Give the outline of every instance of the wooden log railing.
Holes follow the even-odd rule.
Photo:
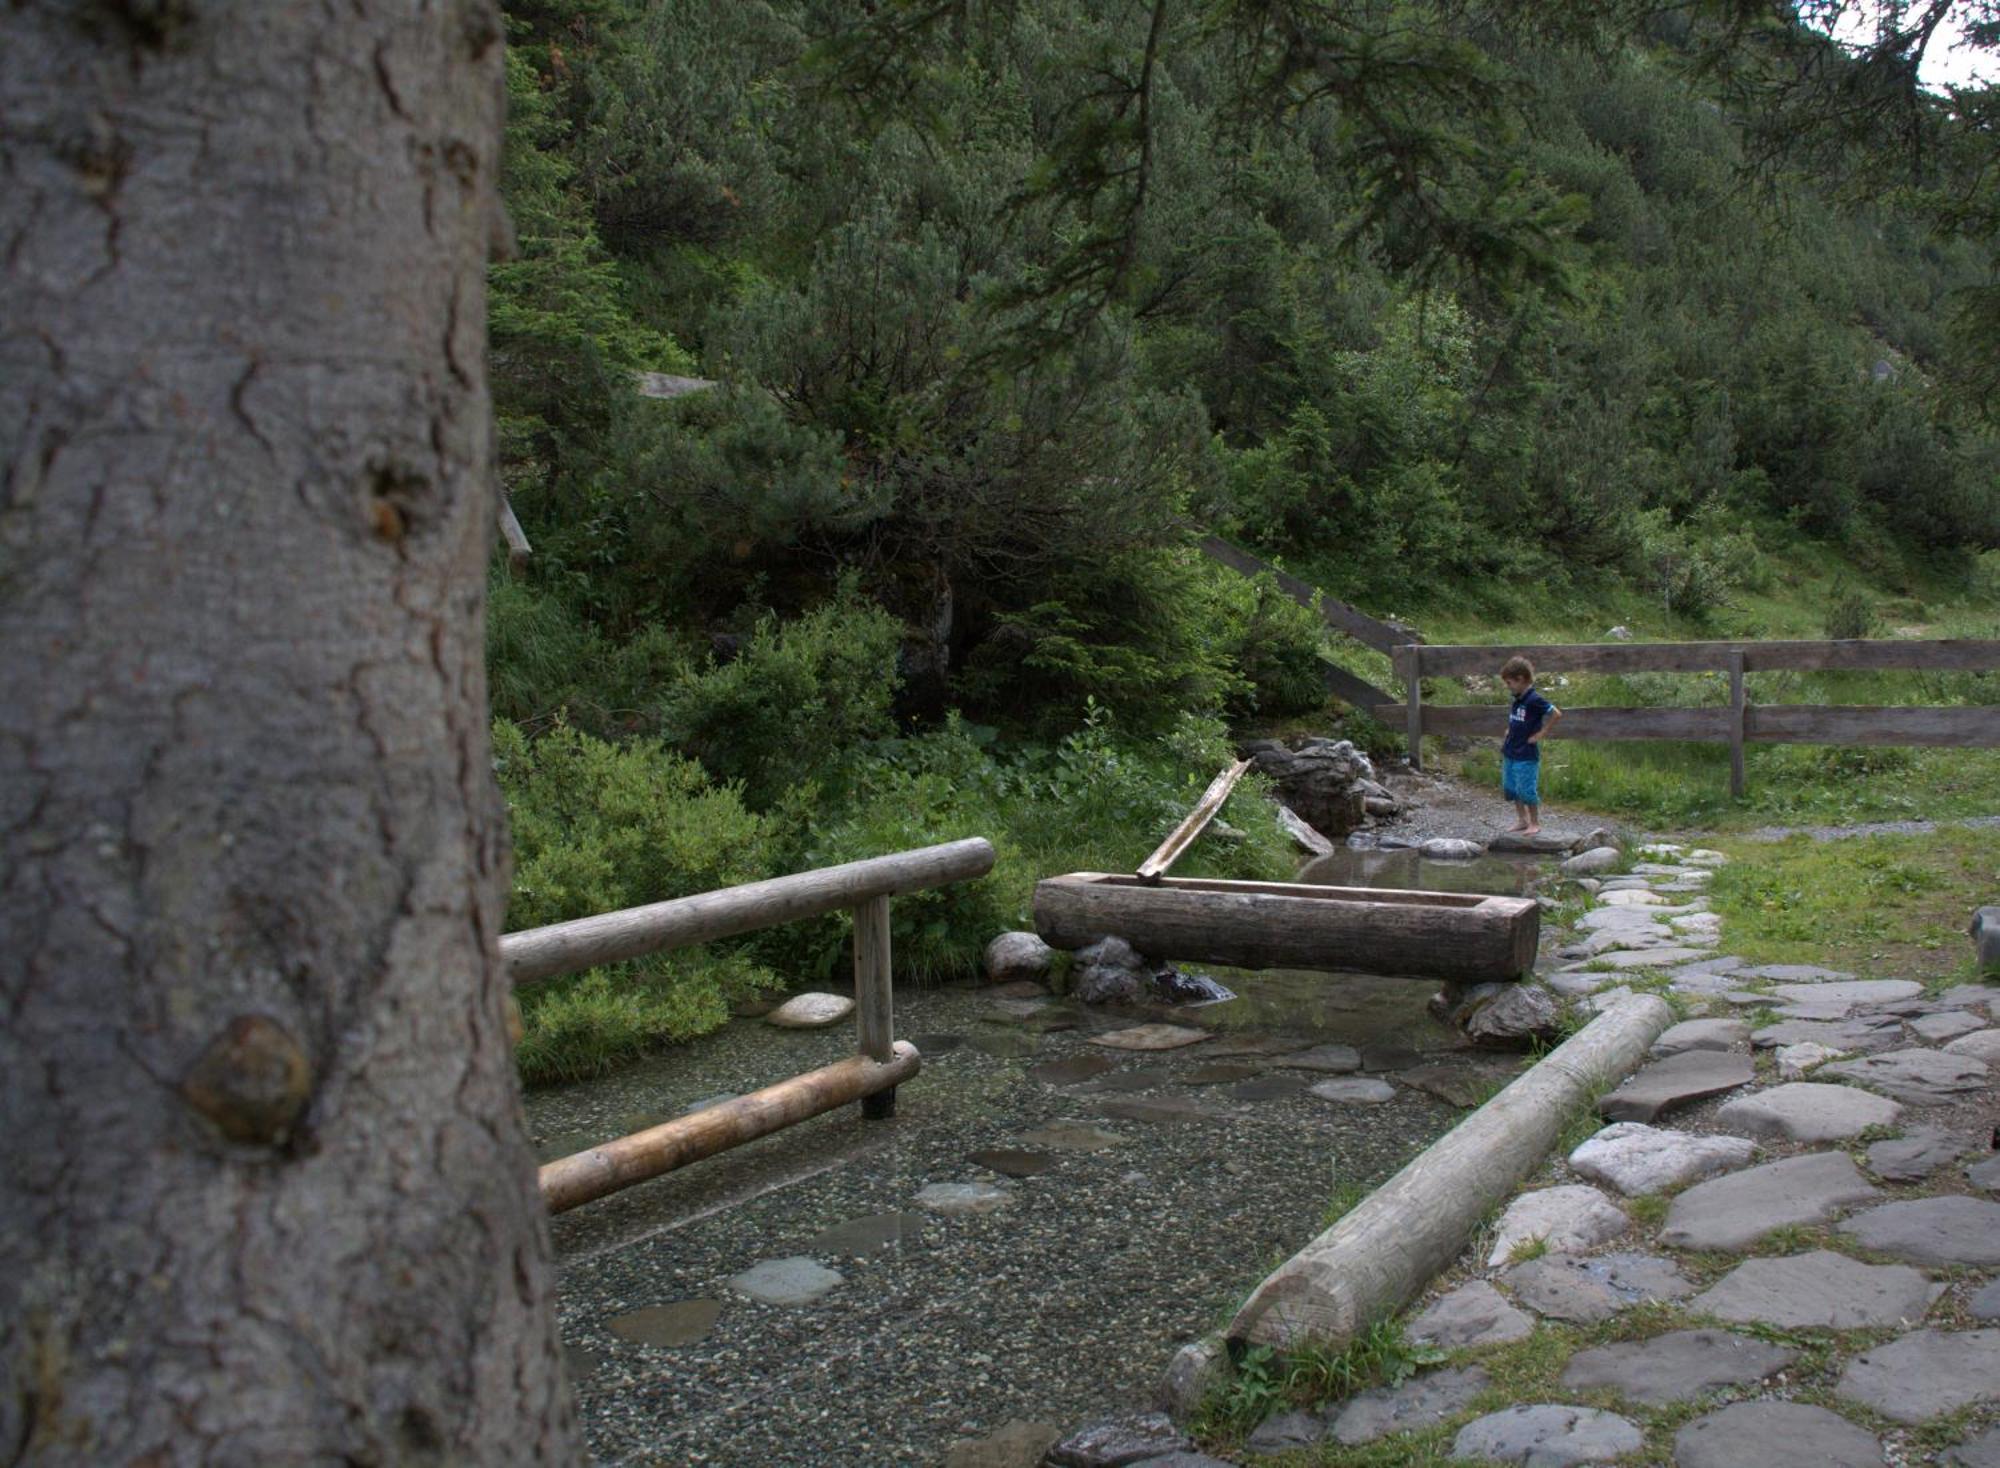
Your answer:
[[[1567,707],[1553,737],[1594,740],[1660,740],[1724,743],[1730,746],[1732,795],[1745,793],[1744,746],[1748,742],[2000,747],[2000,708],[1989,706],[1868,706],[1756,705],[1748,703],[1745,674],[1775,671],[1983,671],[2000,669],[2000,640],[1862,640],[1500,645],[1405,645],[1393,651],[1393,663],[1406,691],[1403,705],[1383,703],[1372,710],[1380,720],[1404,719],[1412,763],[1420,769],[1422,736],[1499,734],[1501,721],[1494,705],[1436,706],[1423,702],[1422,678],[1496,672],[1506,658],[1519,653],[1544,673],[1723,672],[1729,679],[1729,705],[1701,707]]]
[[[984,875],[993,867],[991,843],[974,837],[504,935],[500,944],[502,962],[516,987],[605,964],[705,942],[842,909],[853,911],[858,1054],[834,1064],[547,1164],[539,1172],[540,1190],[551,1213],[566,1210],[857,1100],[866,1119],[892,1117],[896,1085],[918,1073],[922,1059],[913,1045],[894,1040],[889,915],[891,897]]]

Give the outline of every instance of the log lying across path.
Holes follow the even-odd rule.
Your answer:
[[[1569,1118],[1637,1066],[1674,1016],[1658,996],[1635,995],[1620,1001],[1502,1091],[1264,1280],[1226,1328],[1230,1341],[1289,1349],[1311,1343],[1336,1348],[1416,1297],[1456,1258],[1484,1216],[1544,1160]]]
[[[1148,883],[1137,877],[1085,872],[1044,879],[1035,887],[1034,916],[1039,936],[1057,948],[1076,949],[1113,934],[1153,957],[1258,968],[1278,967],[1337,970],[1476,982],[1515,978],[1532,970],[1539,939],[1540,908],[1533,899],[1473,894],[1167,877]]]

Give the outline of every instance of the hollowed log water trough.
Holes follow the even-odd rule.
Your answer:
[[[1539,941],[1540,907],[1532,898],[1308,884],[1163,877],[1151,881],[1130,875],[1079,872],[1044,879],[1035,887],[1034,916],[1039,935],[1053,947],[1074,950],[1115,935],[1151,957],[1253,969],[1286,968],[1344,971],[1468,982],[1516,979],[1532,971]]]

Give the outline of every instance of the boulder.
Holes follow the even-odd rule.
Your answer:
[[[1089,1004],[1119,1003],[1135,1004],[1150,996],[1152,975],[1157,966],[1154,961],[1138,953],[1123,938],[1107,937],[1076,952],[1072,981],[1073,991],[1078,999]]]
[[[2000,905],[1988,905],[1976,909],[1968,929],[1974,943],[1976,962],[1981,972],[1992,975],[2000,975]]]
[[[1561,1004],[1548,989],[1537,983],[1508,981],[1471,985],[1449,984],[1430,1000],[1430,1010],[1440,1021],[1457,1027],[1472,1043],[1489,1048],[1526,1048],[1538,1041],[1552,1039],[1560,1032]]]
[[[1045,983],[1053,966],[1055,951],[1034,932],[1013,931],[999,934],[988,943],[983,954],[984,971],[989,982],[994,985],[1022,982]]]
[[[1274,782],[1286,803],[1309,825],[1324,836],[1340,838],[1361,825],[1366,817],[1365,796],[1358,783],[1375,777],[1370,760],[1349,741],[1312,738],[1291,749],[1274,741],[1256,741],[1243,750],[1256,769]]]
[[[855,1001],[850,997],[824,993],[806,993],[793,998],[766,1016],[767,1022],[775,1026],[787,1028],[818,1028],[832,1025],[849,1017],[855,1009]]]
[[[1597,875],[1613,871],[1623,861],[1623,854],[1616,846],[1604,846],[1588,850],[1564,860],[1561,864],[1561,870],[1564,875],[1573,877]]]
[[[1434,837],[1422,842],[1418,849],[1420,856],[1433,860],[1473,860],[1482,855],[1484,850],[1478,843],[1456,838]]]

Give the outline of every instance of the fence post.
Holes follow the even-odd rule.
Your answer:
[[[1397,649],[1394,660],[1399,673],[1405,681],[1407,705],[1407,734],[1410,767],[1414,770],[1422,771],[1421,740],[1422,736],[1421,665],[1419,648],[1412,644]]]
[[[893,992],[891,975],[890,900],[886,895],[868,899],[853,910],[855,987],[857,1003],[859,1048],[862,1054],[877,1062],[887,1062],[893,1054]],[[891,1088],[861,1099],[862,1113],[866,1119],[887,1119],[895,1114],[895,1089]]]
[[[1729,726],[1732,799],[1741,799],[1746,792],[1745,745],[1746,710],[1745,705],[1745,654],[1741,648],[1734,648],[1728,654],[1731,709]]]

